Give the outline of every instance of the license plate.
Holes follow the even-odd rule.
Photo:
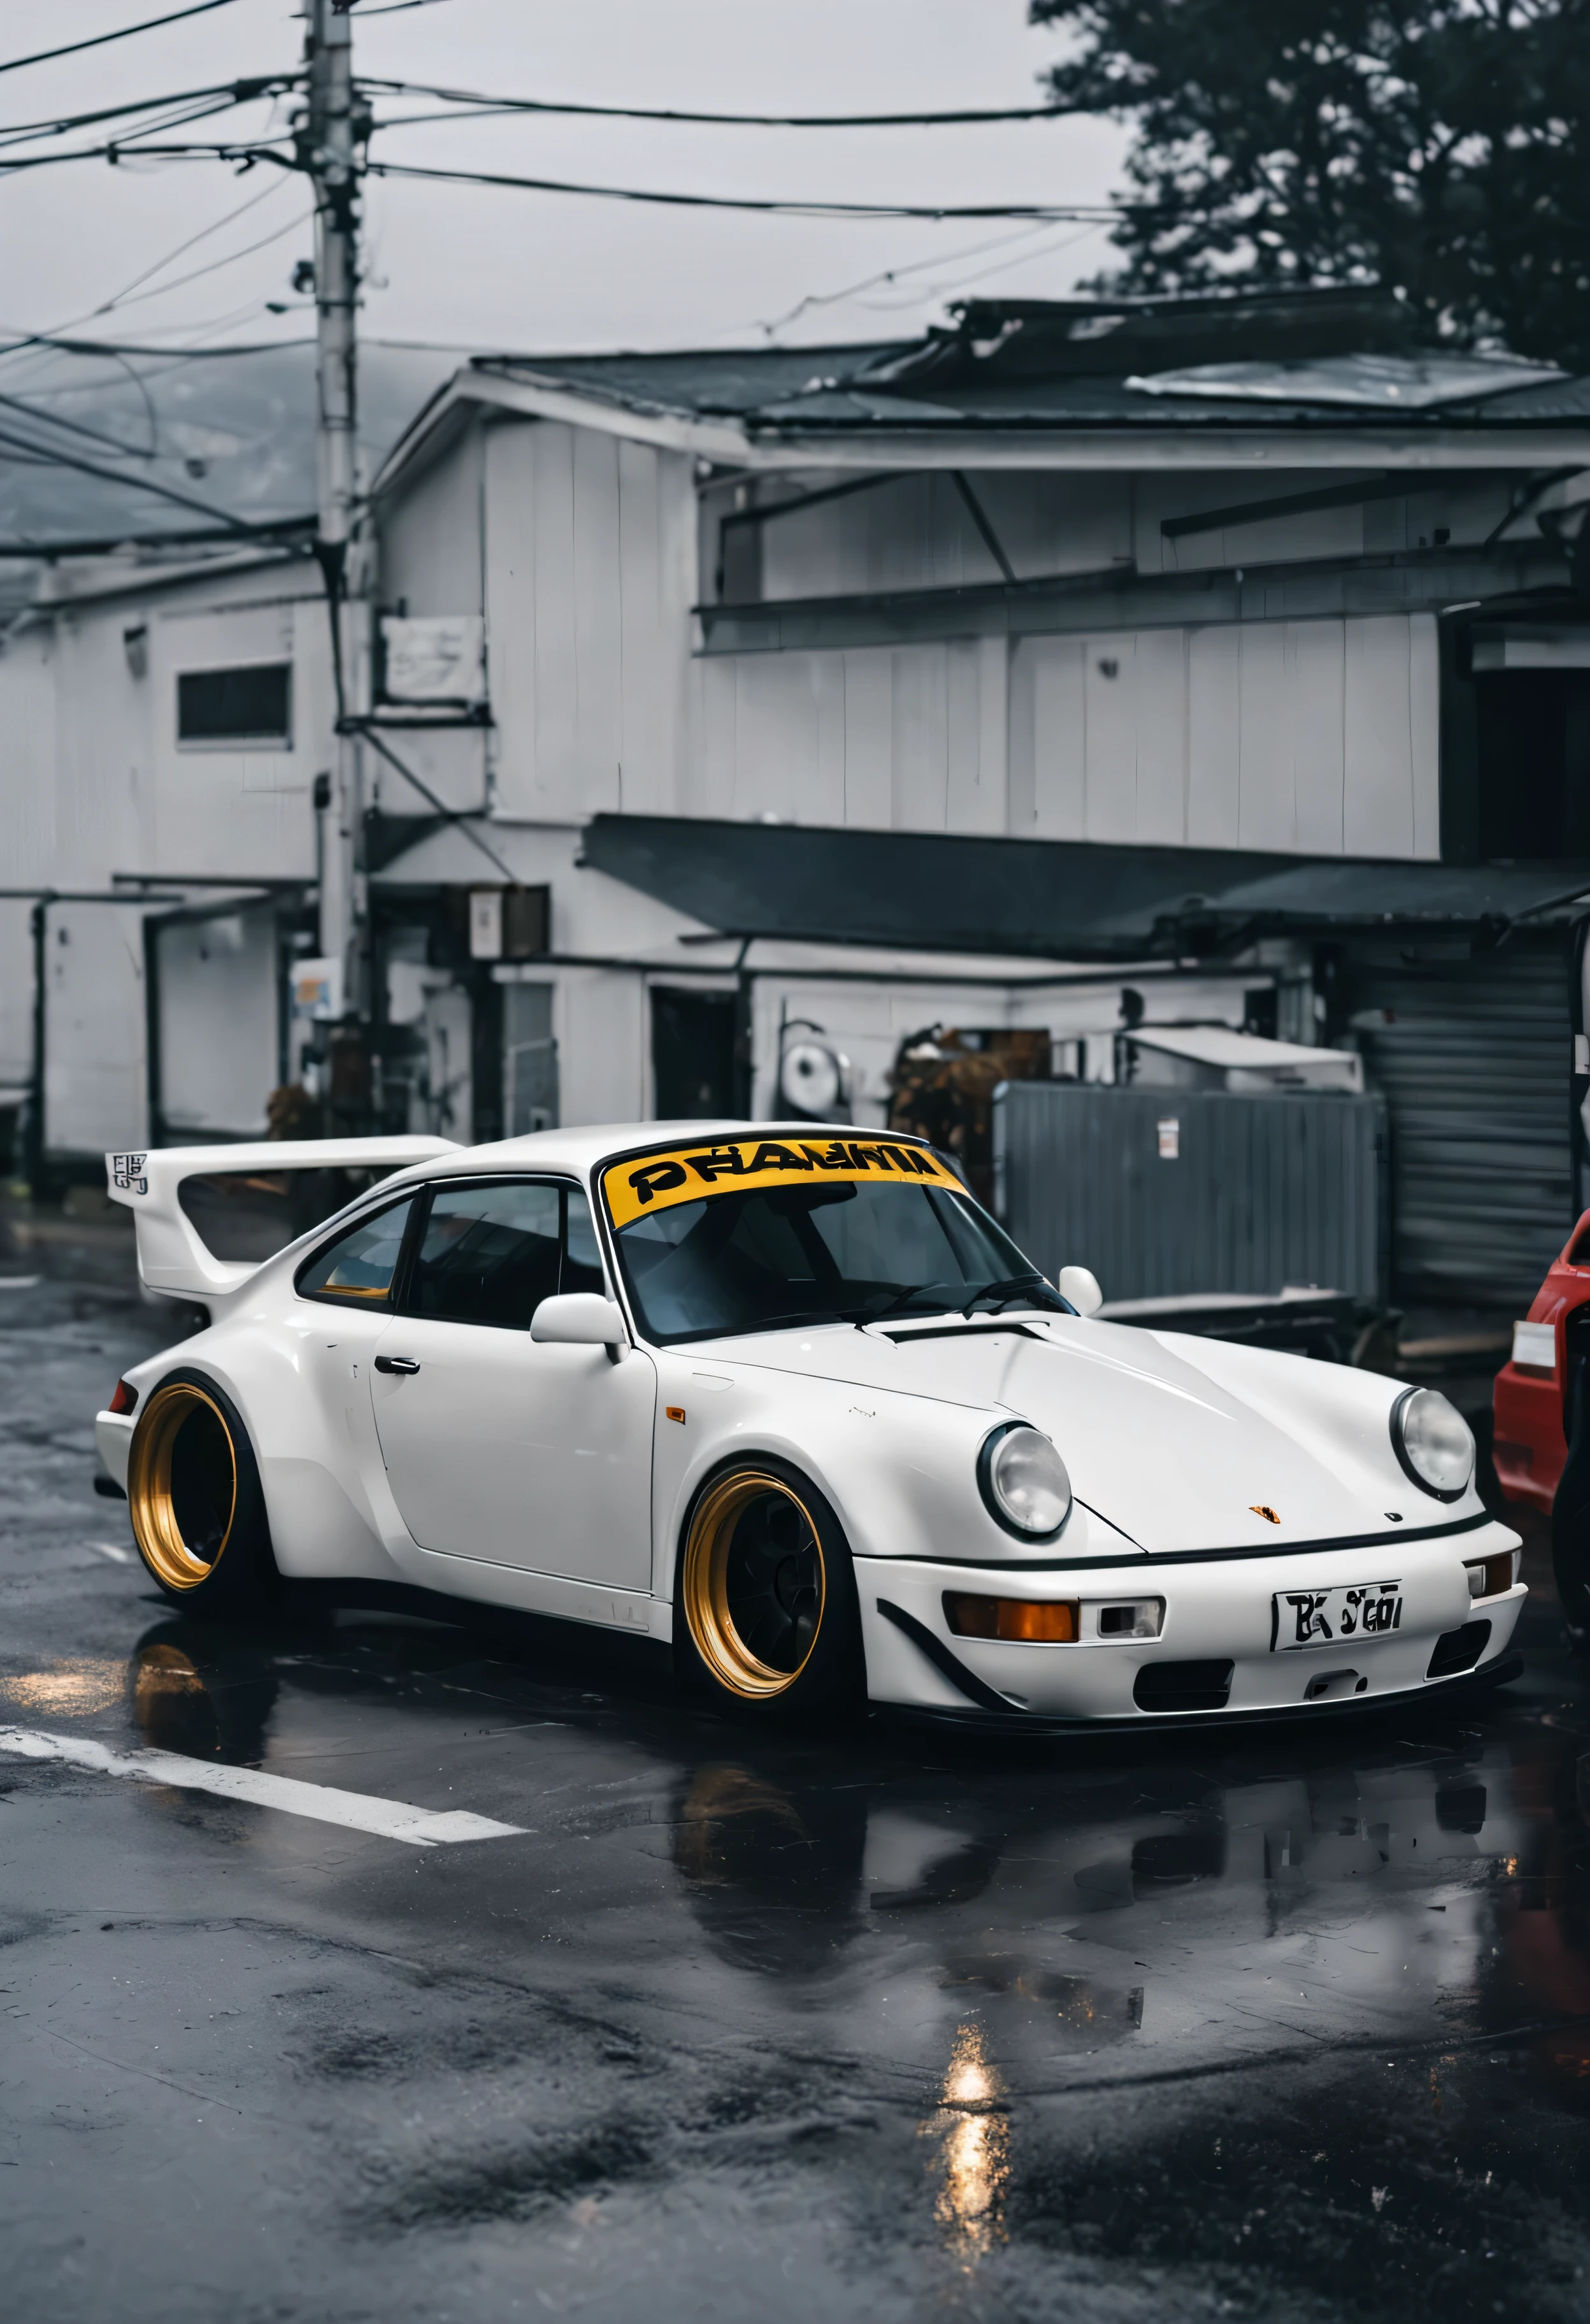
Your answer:
[[[1370,1584],[1276,1592],[1273,1599],[1272,1651],[1287,1652],[1370,1641],[1389,1636],[1399,1628],[1402,1607],[1400,1581],[1385,1581]]]

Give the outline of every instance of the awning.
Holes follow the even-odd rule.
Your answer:
[[[601,813],[585,830],[582,862],[726,935],[1105,961],[1220,952],[1265,935],[1384,930],[1498,934],[1516,918],[1571,918],[1576,895],[1590,899],[1590,862],[1558,862],[1479,866],[878,832]]]

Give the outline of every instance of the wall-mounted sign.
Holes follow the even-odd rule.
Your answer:
[[[290,973],[292,1014],[295,1018],[317,1022],[337,1022],[344,1015],[344,964],[340,957],[300,958],[293,963]]]
[[[509,886],[474,889],[468,892],[469,954],[473,960],[521,961],[542,954],[549,949],[549,889],[544,885],[525,887]]]
[[[384,655],[384,697],[390,701],[474,706],[486,698],[483,620],[479,614],[417,617],[384,616],[381,623]]]

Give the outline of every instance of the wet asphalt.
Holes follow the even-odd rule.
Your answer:
[[[170,1336],[158,1311],[46,1259],[36,1288],[0,1290],[0,1724],[200,1757],[521,1826],[521,1836],[424,1849],[238,1801],[0,1757],[0,2310],[23,2319],[589,2319],[1337,2318],[1584,2319],[1590,2302],[1590,1702],[1563,1646],[1538,1536],[1530,1536],[1525,1680],[1461,1716],[1423,1708],[1313,1729],[999,1745],[881,1718],[847,1743],[763,1742],[679,1702],[654,1650],[557,1627],[316,1605],[256,1631],[204,1627],[171,1614],[131,1559],[124,1507],[93,1498],[91,1416],[121,1368]]]

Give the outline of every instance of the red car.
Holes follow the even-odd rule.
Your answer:
[[[1498,1480],[1507,1499],[1531,1506],[1551,1516],[1553,1562],[1562,1607],[1576,1644],[1590,1643],[1590,1400],[1585,1394],[1586,1362],[1590,1360],[1590,1215],[1582,1215],[1562,1254],[1552,1265],[1524,1321],[1515,1324],[1512,1356],[1497,1375],[1493,1390],[1493,1460]]]

